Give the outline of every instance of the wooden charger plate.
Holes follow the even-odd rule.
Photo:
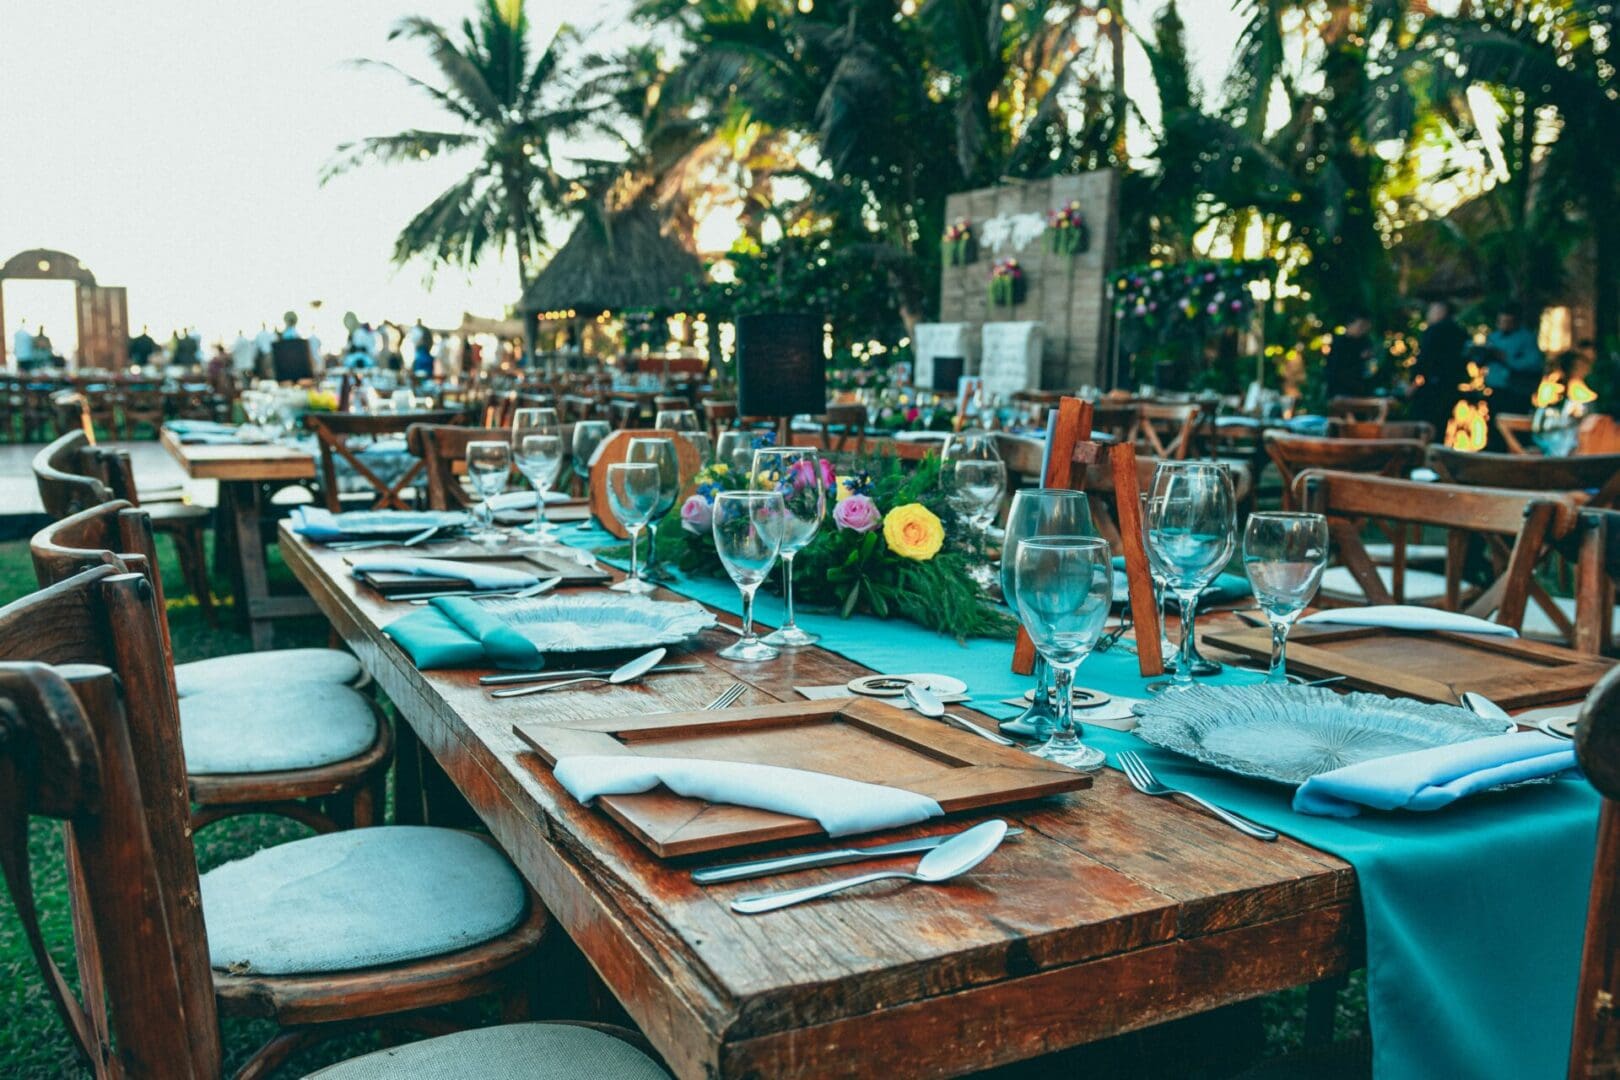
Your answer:
[[[515,724],[513,730],[552,766],[562,756],[584,754],[703,758],[792,767],[903,788],[933,797],[947,813],[981,809],[1091,787],[1091,776],[874,700],[845,698],[820,701],[795,701],[744,709],[659,714],[557,723]],[[597,800],[603,810],[660,857],[684,856],[823,834],[814,820],[740,806],[706,803],[659,788],[644,794],[604,796]]]
[[[1454,705],[1463,691],[1479,692],[1508,710],[1580,699],[1610,669],[1611,662],[1554,645],[1517,638],[1449,632],[1414,632],[1375,627],[1297,625],[1288,635],[1288,670],[1312,677],[1344,675],[1340,688],[1369,690]],[[1217,630],[1204,635],[1210,644],[1251,656],[1269,658],[1271,639],[1269,628]]]

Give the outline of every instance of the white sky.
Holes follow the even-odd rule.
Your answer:
[[[102,283],[128,287],[131,324],[165,337],[177,326],[197,326],[209,341],[272,322],[291,307],[322,336],[335,341],[346,309],[372,321],[426,319],[430,325],[455,325],[464,310],[495,316],[516,298],[515,262],[492,258],[471,273],[443,269],[429,287],[419,264],[395,269],[389,257],[398,228],[461,172],[454,161],[363,168],[321,187],[317,176],[339,143],[362,136],[444,124],[432,103],[385,72],[356,70],[345,63],[356,57],[388,58],[416,74],[432,74],[416,46],[385,40],[401,14],[422,14],[452,26],[474,9],[469,0],[285,0],[205,5],[191,0],[147,0],[118,4],[86,0],[0,0],[0,260],[37,246],[77,255]],[[72,344],[71,286],[13,281],[3,293],[9,334],[22,318],[46,324],[59,350]],[[1207,78],[1224,70],[1238,22],[1226,0],[1181,0],[1190,40]],[[592,4],[529,0],[538,48],[564,19],[601,26],[591,44],[606,49],[623,33],[614,17],[623,0]],[[1126,64],[1132,91],[1146,89],[1145,61],[1135,49]],[[1144,20],[1158,0],[1130,0],[1128,15]]]

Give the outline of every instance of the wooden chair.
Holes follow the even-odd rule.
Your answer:
[[[1521,629],[1529,600],[1535,600],[1568,638],[1573,639],[1573,626],[1534,579],[1535,568],[1549,545],[1573,533],[1578,508],[1569,498],[1538,493],[1426,483],[1343,472],[1308,470],[1295,479],[1296,503],[1304,510],[1327,515],[1331,537],[1345,572],[1343,586],[1329,586],[1334,569],[1327,571],[1319,603],[1402,603],[1400,588],[1392,588],[1378,572],[1363,543],[1360,533],[1369,519],[1399,528],[1414,526],[1442,529],[1447,533],[1443,592],[1435,598],[1439,607],[1482,617],[1495,615],[1497,623]],[[1464,573],[1472,537],[1483,538],[1495,578],[1486,588],[1465,590]]]
[[[724,401],[710,400],[703,403],[705,421],[712,443],[718,443],[720,432],[737,426],[739,415],[736,401]]]
[[[1507,448],[1509,453],[1521,455],[1530,455],[1538,452],[1524,445],[1523,441],[1532,435],[1532,417],[1528,415],[1501,413],[1494,416],[1492,422]]]
[[[1620,508],[1620,454],[1600,454],[1557,457],[1511,453],[1463,452],[1432,445],[1427,452],[1428,463],[1446,482],[1465,485],[1549,492],[1568,492],[1593,507]]]
[[[311,413],[306,416],[306,423],[317,435],[324,500],[327,509],[335,513],[343,509],[337,482],[337,460],[341,458],[368,484],[375,496],[369,508],[374,510],[411,509],[403,495],[424,467],[421,459],[414,463],[392,484],[378,477],[350,444],[350,439],[358,437],[372,439],[385,436],[404,436],[410,425],[419,423],[448,424],[457,421],[463,415],[458,409],[395,415],[359,415],[340,413]]]
[[[206,727],[193,741],[196,770],[187,775],[195,829],[241,814],[274,814],[300,822],[318,832],[380,824],[383,812],[386,772],[393,750],[392,730],[372,702],[350,686],[318,681],[318,692],[302,692],[298,667],[320,659],[306,655],[314,650],[283,651],[284,667],[278,680],[254,679],[248,672],[232,686],[178,698],[182,725]],[[65,518],[33,536],[31,550],[38,584],[45,588],[93,567],[105,565],[146,576],[154,594],[167,666],[174,666],[149,514],[118,499]],[[353,749],[339,756],[323,751],[333,728],[341,725],[352,735]],[[297,755],[299,737],[314,735],[312,765],[284,768],[286,758]],[[299,731],[297,713],[313,706],[322,710],[324,732]],[[254,768],[248,740],[255,738],[276,747],[264,768]],[[221,755],[217,732],[237,743]]]
[[[152,381],[126,383],[120,391],[120,424],[123,438],[130,438],[137,425],[143,424],[150,428],[152,436],[156,437],[165,420],[167,400],[160,383]]]
[[[421,459],[426,480],[428,509],[441,511],[471,508],[476,503],[463,484],[467,443],[482,440],[508,441],[513,436],[509,428],[470,428],[462,426],[418,423],[407,429],[407,444],[411,453]],[[572,425],[564,423],[561,427],[563,447],[571,446]],[[567,476],[570,468],[565,449],[565,459],[559,478]]]
[[[1620,991],[1620,808],[1615,801],[1620,798],[1620,668],[1606,675],[1589,694],[1581,710],[1574,741],[1580,767],[1603,798],[1598,823],[1598,839],[1577,994],[1568,1077],[1575,1078],[1611,1077],[1620,1071],[1620,1019],[1612,1005]]]
[[[1381,422],[1330,419],[1327,425],[1327,434],[1332,437],[1368,440],[1403,440],[1414,441],[1427,445],[1433,442],[1435,434],[1434,426],[1426,421],[1395,421]]]
[[[140,500],[128,451],[93,446],[85,430],[74,430],[58,438],[35,455],[33,466],[37,487],[48,515],[58,520],[117,498],[139,506]],[[184,579],[210,624],[217,622],[207,570],[205,536],[211,514],[208,508],[181,501],[164,501],[149,506],[152,528],[172,538]]]
[[[1263,439],[1267,454],[1283,481],[1283,509],[1298,509],[1295,481],[1308,468],[1405,478],[1424,461],[1424,446],[1412,439],[1345,439],[1326,437],[1288,435],[1269,431]]]
[[[1620,580],[1620,509],[1586,507],[1579,512],[1579,551],[1575,577],[1574,600],[1575,622],[1574,646],[1580,651],[1598,655],[1614,655],[1616,645],[1616,582]]]
[[[1392,398],[1371,396],[1364,397],[1354,396],[1339,396],[1328,400],[1326,414],[1331,418],[1353,421],[1372,422],[1381,424],[1387,421],[1394,402]]]
[[[526,1014],[533,956],[550,922],[510,865],[479,838],[448,830],[378,828],[293,841],[199,876],[190,837],[175,705],[165,675],[152,592],[147,577],[103,565],[0,608],[0,707],[8,735],[0,744],[0,847],[7,885],[49,992],[94,1076],[111,1080],[218,1080],[223,1071],[219,1015],[272,1018],[281,1029],[236,1074],[247,1079],[267,1076],[298,1050],[337,1034],[367,1028],[440,1034],[451,1025],[424,1009],[499,994],[509,1020]],[[465,929],[471,944],[378,967],[337,967],[325,973],[232,973],[220,949],[259,954],[253,937],[287,933],[289,915],[325,906],[343,936],[346,922],[385,925],[405,941],[407,921],[430,920]],[[44,946],[30,879],[27,818],[32,814],[65,821],[75,952],[83,998],[75,996]],[[449,902],[430,908],[432,873],[409,881],[386,858],[412,859],[414,853],[482,890],[499,889],[499,912],[517,923],[505,932],[472,922],[467,905]],[[464,1034],[449,1055],[458,1075],[512,1075],[521,1060],[567,1059],[568,1039],[504,1039],[506,1054]],[[359,1075],[445,1076],[451,1069],[429,1070],[432,1042],[389,1051],[390,1058],[354,1066]],[[656,1076],[638,1052],[610,1073],[630,1077]],[[259,878],[260,889],[241,889],[249,875]],[[324,1074],[333,1079],[346,1075],[341,1065]],[[473,906],[493,906],[468,892]],[[432,946],[454,939],[440,932]]]
[[[692,410],[692,403],[688,397],[670,394],[659,394],[654,397],[653,405],[655,412],[683,410]]]
[[[850,449],[853,442],[853,453],[859,455],[865,452],[869,415],[867,407],[862,404],[829,405],[826,412],[819,418],[824,444],[830,452],[843,453]]]
[[[1111,470],[1104,465],[1091,465],[1087,468],[1082,490],[1092,496],[1093,522],[1098,534],[1118,548],[1122,541],[1117,524],[1118,514],[1115,492],[1115,479]],[[1238,521],[1244,521],[1255,497],[1253,474],[1241,463],[1224,463],[1232,476],[1235,505],[1239,508]],[[1156,472],[1162,459],[1141,457],[1135,459],[1137,475],[1136,493],[1141,494],[1151,493]]]
[[[1204,416],[1203,407],[1197,403],[1167,404],[1145,402],[1138,405],[1136,417],[1126,438],[1144,455],[1161,459],[1184,460],[1193,454],[1198,428]]]
[[[48,432],[53,430],[54,412],[52,397],[61,388],[54,383],[37,381],[23,378],[21,415],[24,442],[37,442],[46,440]]]
[[[93,444],[95,440],[94,430],[86,399],[79,391],[70,389],[53,393],[50,399],[55,429],[60,436],[75,431],[82,431],[89,442]]]

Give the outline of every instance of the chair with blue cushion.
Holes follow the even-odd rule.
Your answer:
[[[272,813],[295,819],[323,833],[348,825],[367,826],[380,822],[386,771],[393,752],[393,733],[369,698],[351,686],[360,668],[352,656],[335,649],[298,649],[218,657],[173,668],[190,795],[196,804],[194,824],[196,828],[243,813]],[[121,501],[110,501],[63,518],[36,535],[31,544],[38,582],[43,586],[62,581],[90,567],[108,565],[147,576],[162,613],[162,582],[156,570],[151,523],[146,512]],[[165,656],[172,660],[166,620],[159,618]]]
[[[280,1030],[242,1065],[238,1077],[265,1077],[300,1049],[357,1029],[437,1035],[455,1027],[436,1007],[497,995],[509,1019],[525,1019],[536,975],[532,961],[550,921],[508,860],[483,837],[441,828],[382,827],[321,835],[282,844],[199,876],[191,836],[177,705],[170,685],[155,593],[146,575],[103,564],[0,608],[0,865],[47,988],[96,1077],[218,1079],[223,1071],[219,1015],[274,1019]],[[584,1036],[517,1029],[508,1034],[394,1053],[399,1067],[362,1059],[355,1075],[465,1076],[468,1061],[485,1062],[472,1076],[518,1076],[553,1052],[624,1069],[618,1075],[654,1075],[641,1060]],[[27,820],[31,814],[65,821],[81,1001],[46,951],[31,886]]]

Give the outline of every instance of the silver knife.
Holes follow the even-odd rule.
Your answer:
[[[586,677],[609,674],[615,669],[604,668],[600,669],[578,669],[487,675],[479,677],[479,685],[507,685],[538,681],[545,681],[573,677]],[[674,664],[656,666],[647,673],[664,673],[702,670],[705,665],[698,664]]]
[[[691,872],[692,882],[705,885],[723,883],[796,870],[844,864],[889,856],[930,851],[959,834],[949,833],[941,835],[865,848],[840,848],[821,852],[698,869]],[[1023,829],[1008,828],[1006,836],[1022,835]]]

